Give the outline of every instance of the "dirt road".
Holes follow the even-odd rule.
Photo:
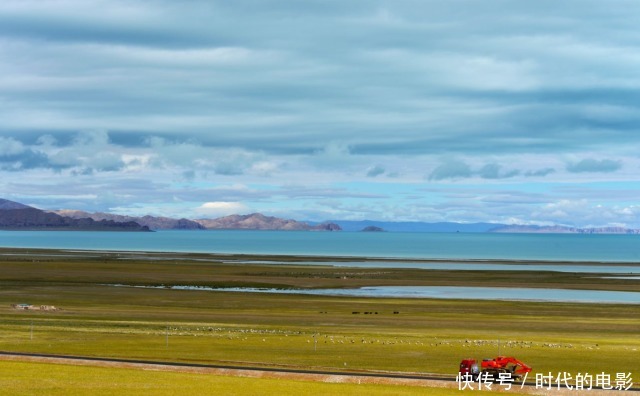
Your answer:
[[[59,356],[0,352],[0,360],[101,367],[122,368],[144,370],[193,373],[256,378],[283,379],[332,383],[377,384],[458,389],[460,384],[451,379],[439,378],[409,378],[391,374],[386,375],[381,373],[373,374],[308,372],[303,370],[246,368],[180,364],[157,362],[129,361],[124,360],[97,358],[87,358],[68,356]],[[607,396],[637,394],[636,389],[632,392],[596,390],[584,391],[579,391],[564,389],[537,389],[533,386],[526,386],[521,389],[519,385],[515,385],[508,391],[494,383],[492,390],[503,391],[507,394],[552,395],[562,396],[587,394],[594,396],[609,395]],[[472,390],[465,390],[465,394],[474,394]],[[476,390],[478,384],[473,384]]]

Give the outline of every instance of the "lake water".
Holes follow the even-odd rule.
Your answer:
[[[527,288],[462,287],[450,286],[381,286],[365,287],[354,289],[283,289],[261,288],[216,288],[197,286],[142,286],[110,285],[108,286],[147,288],[165,288],[177,290],[235,292],[321,295],[332,296],[404,298],[465,299],[490,300],[535,301],[570,302],[585,303],[609,303],[640,304],[640,294],[632,292],[579,290]]]
[[[290,255],[444,259],[496,259],[607,262],[640,263],[640,235],[525,234],[455,233],[389,233],[265,231],[222,231],[162,231],[150,233],[118,232],[32,231],[0,231],[0,247],[144,251]]]
[[[330,260],[322,263],[310,261],[306,264],[319,264],[373,267],[406,267],[427,269],[542,270],[638,275],[640,266],[640,235],[514,234],[440,233],[285,232],[281,231],[164,231],[149,233],[118,232],[28,231],[0,231],[0,247],[111,251],[178,252],[352,257],[354,262],[344,263]],[[545,289],[407,286],[403,287],[366,287],[358,289],[286,290],[240,289],[244,291],[376,297],[521,300],[617,303],[640,303],[639,293],[627,292]],[[396,258],[407,259],[402,262],[364,262],[363,257]],[[439,263],[414,263],[410,259],[439,259],[451,262]],[[519,260],[517,264],[509,265],[491,260]],[[556,261],[561,263],[541,263],[527,264],[527,260]],[[633,277],[628,277],[628,282],[639,282]],[[585,261],[596,265],[584,265]]]

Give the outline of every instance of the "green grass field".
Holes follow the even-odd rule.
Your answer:
[[[394,284],[523,285],[527,279],[537,287],[557,287],[558,280],[547,273],[502,272],[493,278],[485,271],[461,273],[457,271],[401,270],[296,266],[294,258],[285,258],[289,265],[223,264],[208,256],[207,261],[192,261],[207,257],[166,255],[163,260],[149,260],[140,254],[129,260],[114,254],[83,253],[72,257],[57,257],[55,252],[38,252],[38,255],[0,256],[0,350],[202,363],[340,370],[382,370],[437,373],[455,375],[460,359],[468,357],[493,357],[498,354],[513,355],[531,365],[535,372],[602,373],[631,372],[635,383],[640,382],[640,366],[636,363],[640,344],[640,304],[591,304],[491,301],[363,298],[194,291],[113,287],[105,284],[186,285],[239,285],[287,287],[325,287]],[[638,283],[598,282],[592,275],[569,274],[577,281],[567,287],[593,288],[638,291]],[[23,303],[56,305],[63,309],[55,312],[15,311],[10,304]]]
[[[50,395],[54,396],[95,395],[206,395],[210,394],[229,395],[345,395],[428,395],[439,396],[460,395],[460,390],[409,386],[369,384],[338,384],[279,379],[244,378],[191,373],[146,371],[135,369],[73,366],[61,364],[6,362],[0,361],[2,384],[0,395]],[[505,393],[473,391],[468,393],[486,395]]]

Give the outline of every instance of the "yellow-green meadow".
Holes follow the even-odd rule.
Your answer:
[[[0,350],[7,351],[222,365],[358,372],[365,371],[389,371],[409,373],[432,373],[455,376],[460,359],[513,355],[531,365],[536,373],[607,373],[614,377],[619,372],[631,373],[635,383],[640,379],[637,357],[640,350],[640,304],[596,304],[578,303],[354,297],[185,290],[158,288],[117,287],[112,284],[145,285],[237,285],[281,287],[333,287],[343,281],[348,286],[384,284],[447,283],[447,279],[457,278],[452,283],[474,285],[490,277],[482,271],[461,277],[453,271],[356,269],[298,266],[293,259],[287,265],[229,264],[167,256],[165,260],[124,260],[113,254],[90,253],[61,258],[50,252],[41,253],[37,256],[1,256],[0,265]],[[552,283],[550,274],[524,274],[504,272],[493,282],[519,284],[525,276],[541,288]],[[56,310],[16,310],[11,304],[55,305]],[[337,278],[338,273],[358,274],[349,279]]]

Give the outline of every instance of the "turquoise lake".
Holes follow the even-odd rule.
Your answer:
[[[628,282],[637,283],[640,270],[640,235],[516,234],[444,233],[374,233],[340,232],[226,231],[162,231],[150,233],[49,231],[0,231],[0,247],[29,248],[47,248],[69,250],[151,252],[186,252],[242,254],[289,255],[352,257],[353,261],[345,263],[328,259],[321,262],[307,261],[307,265],[322,264],[328,265],[383,268],[394,267],[460,270],[537,270],[624,275]],[[496,288],[436,287],[409,286],[405,287],[368,287],[357,289],[306,291],[255,290],[258,292],[276,292],[307,293],[348,296],[485,299],[585,302],[639,304],[637,292],[623,292],[576,290]],[[362,261],[364,257],[399,258],[396,262],[384,261],[370,262]],[[275,261],[233,259],[229,262],[279,264]],[[446,262],[411,262],[412,259],[440,259]],[[121,259],[141,258],[135,253],[123,253]],[[506,265],[498,260],[519,260],[517,264]],[[561,261],[552,263],[527,263],[527,261]],[[144,255],[151,260],[161,260],[167,258]],[[16,254],[38,254],[33,251]],[[192,258],[207,261],[212,258]]]
[[[90,250],[148,251],[163,252],[183,252],[298,255],[438,259],[499,259],[610,262],[640,263],[640,235],[526,234],[456,233],[387,233],[329,232],[262,231],[162,231],[147,233],[105,232],[43,231],[0,231],[0,247],[43,248]]]

